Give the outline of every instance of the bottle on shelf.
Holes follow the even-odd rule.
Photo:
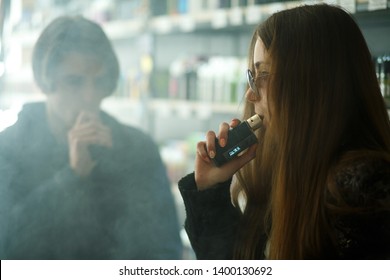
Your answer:
[[[169,91],[168,98],[191,101],[197,101],[209,103],[228,104],[234,104],[239,103],[245,91],[246,82],[245,79],[245,58],[214,56],[211,57],[195,57],[178,59],[172,62],[169,71]]]
[[[373,58],[377,75],[378,82],[383,96],[386,99],[390,99],[390,55],[382,55]]]

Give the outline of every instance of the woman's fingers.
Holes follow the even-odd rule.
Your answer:
[[[202,141],[197,143],[197,153],[200,157],[201,158],[205,161],[209,163],[210,162],[211,162],[210,158],[208,154],[206,146],[206,142]]]
[[[225,146],[228,138],[228,132],[230,129],[230,127],[228,123],[224,122],[222,123],[221,123],[219,127],[218,140],[220,146],[223,147]]]
[[[206,135],[206,145],[207,153],[210,158],[214,158],[216,153],[215,143],[216,135],[214,131],[208,131]]]

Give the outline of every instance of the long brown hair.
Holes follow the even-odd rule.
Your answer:
[[[260,232],[266,232],[268,241],[268,250],[267,257],[271,259],[292,259],[323,258],[324,252],[329,245],[329,226],[327,204],[329,193],[328,187],[332,178],[335,166],[339,166],[342,158],[350,151],[364,151],[364,155],[381,155],[388,160],[390,155],[390,123],[377,80],[369,49],[358,26],[350,15],[338,7],[321,4],[322,5],[303,6],[279,12],[270,17],[255,30],[249,52],[249,67],[254,71],[253,58],[254,45],[257,39],[261,39],[271,59],[271,73],[268,85],[268,100],[271,113],[268,128],[259,132],[260,143],[258,147],[256,159],[242,169],[238,176],[241,188],[247,198],[247,204],[243,216],[243,229],[237,245],[236,257],[247,259],[259,257],[264,249],[259,247],[263,237]],[[245,118],[255,113],[253,104],[247,102],[245,110]],[[237,202],[237,194],[232,198]],[[333,189],[332,194],[338,195]],[[350,164],[350,160],[343,163]]]

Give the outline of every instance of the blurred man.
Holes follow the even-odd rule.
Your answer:
[[[0,133],[0,259],[181,259],[181,246],[177,217],[168,179],[157,148],[151,138],[135,128],[122,125],[113,118],[100,110],[101,101],[115,90],[119,73],[118,60],[106,35],[98,25],[81,17],[62,17],[55,20],[43,31],[34,48],[32,65],[36,83],[47,97],[46,103],[25,104],[16,124]]]

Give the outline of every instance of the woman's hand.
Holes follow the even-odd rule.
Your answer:
[[[89,148],[90,145],[95,145],[107,147],[112,147],[112,138],[110,129],[101,123],[97,115],[86,112],[81,112],[78,117],[74,125],[68,134],[69,149],[70,165],[76,174],[82,177],[88,176],[92,171],[96,164],[96,162],[92,159]]]
[[[220,167],[216,167],[212,160],[215,156],[215,141],[216,135],[214,131],[209,131],[206,135],[206,141],[202,141],[197,144],[197,151],[195,163],[195,180],[199,190],[204,190],[229,179],[243,166],[255,157],[257,144],[252,146],[237,157]],[[228,143],[228,132],[230,128],[234,128],[241,123],[238,119],[234,119],[230,124],[224,122],[220,125],[218,138],[219,140],[219,144],[223,147]]]

